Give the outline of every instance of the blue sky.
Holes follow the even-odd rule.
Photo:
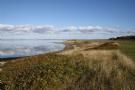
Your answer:
[[[107,38],[112,36],[116,36],[116,34],[124,32],[124,34],[127,32],[135,32],[135,0],[0,0],[0,25],[1,23],[0,32],[0,37],[4,37],[5,35],[9,35],[12,39],[12,35],[14,34],[17,36],[13,38],[16,38],[22,33],[22,38],[24,34],[27,38],[31,38],[35,37],[35,34],[37,34],[35,38],[46,38],[45,35],[49,38],[55,38],[59,36],[57,35],[63,35],[59,38],[63,38],[72,36],[72,38],[76,37],[76,36],[80,38],[82,36],[85,38]],[[34,34],[32,31],[32,34],[28,32],[23,33],[21,32],[22,28],[22,26],[25,27],[29,28],[29,26],[34,28],[33,32],[36,28],[32,25],[34,25],[37,27],[42,26],[42,30],[38,31],[38,35],[35,31]],[[63,33],[54,33],[52,37],[52,33],[51,34],[47,32],[43,34],[41,33],[39,35],[39,31],[40,32],[44,31],[44,29],[48,31],[48,24],[50,28],[50,24],[52,32],[55,28],[55,32],[59,29],[63,31],[61,32]],[[11,33],[9,29],[9,27],[13,27],[11,29],[16,29],[16,25],[18,31],[18,27],[21,27],[20,31],[19,30],[19,35],[15,32]],[[73,32],[69,32],[72,30],[68,30],[68,34],[67,32],[63,32],[64,31],[68,29],[74,29],[72,28],[76,29]],[[117,31],[114,33],[105,34],[108,29],[111,32]],[[99,27],[103,29],[103,31],[99,31],[97,27]],[[87,33],[88,29],[91,32]],[[92,32],[93,28],[95,33]],[[81,32],[77,32],[79,31],[83,31],[83,33]],[[89,36],[89,35],[94,35],[90,37]],[[100,36],[101,37],[96,37],[96,36]],[[87,28],[90,27],[91,25],[91,28]],[[3,33],[4,30],[4,35]],[[29,34],[31,35],[26,35]],[[53,30],[52,29],[53,26]]]

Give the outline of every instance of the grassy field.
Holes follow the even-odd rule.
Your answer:
[[[124,53],[135,61],[135,41],[127,40],[126,40],[117,41],[120,43],[120,50]]]
[[[73,45],[72,46],[71,48],[64,51],[56,53],[52,53],[40,55],[29,57],[19,59],[14,61],[10,61],[7,63],[2,67],[2,71],[0,73],[0,78],[5,86],[6,90],[134,90],[135,88],[135,65],[133,61],[129,58],[121,53],[118,49],[117,47],[117,43],[106,43],[95,41],[97,42],[85,41],[76,41],[74,42],[67,42]],[[125,50],[126,44],[124,47],[124,42],[120,42],[120,46],[121,50]]]

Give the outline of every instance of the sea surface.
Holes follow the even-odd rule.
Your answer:
[[[63,44],[64,40],[0,40],[0,58],[12,58],[19,57],[28,56],[41,54],[51,52],[62,50],[64,49],[65,45]]]

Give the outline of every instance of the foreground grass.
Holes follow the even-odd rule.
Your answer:
[[[0,79],[3,81],[7,82],[6,90],[11,90],[134,90],[135,88],[135,73],[134,64],[124,56],[122,55],[118,52],[112,52],[112,55],[110,60],[105,60],[101,58],[95,59],[87,58],[80,54],[80,55],[71,56],[65,55],[50,54],[42,55],[31,57],[26,58],[19,61],[11,62],[7,64],[6,65],[3,69],[3,70],[0,74]]]
[[[8,89],[15,90],[23,90],[21,89],[30,90],[38,90],[47,89],[51,89],[55,90],[61,88],[61,89],[65,87],[64,84],[67,85],[69,84],[66,84],[72,82],[73,79],[78,76],[85,72],[85,69],[83,71],[83,68],[86,68],[88,67],[86,66],[81,63],[80,62],[79,57],[74,58],[63,56],[58,56],[54,54],[50,54],[48,55],[40,55],[35,57],[27,58],[26,59],[22,61],[18,61],[13,63],[9,63],[4,69],[3,67],[3,71],[1,75],[1,79],[3,79],[3,81],[8,81],[10,82],[9,86],[7,86]],[[76,62],[72,59],[77,59],[77,62]],[[64,86],[61,86],[62,85]]]

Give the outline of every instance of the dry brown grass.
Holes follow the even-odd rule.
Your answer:
[[[81,54],[85,53],[89,54],[89,53],[93,54],[91,53],[95,53],[95,51],[101,53],[99,52],[104,52],[105,51],[106,52],[106,50],[109,50],[109,52],[113,50],[117,50],[119,48],[119,44],[115,42],[102,42],[94,41],[96,42],[88,41],[82,41],[78,40],[80,41],[76,40],[72,40],[64,42],[68,45],[66,46],[70,46],[70,48],[63,51],[58,54],[69,55],[73,55],[81,53]],[[106,54],[108,53],[104,53]]]
[[[80,79],[74,84],[76,85],[71,88],[74,88],[76,90],[97,90],[132,90],[135,88],[133,84],[135,84],[134,79],[135,81],[135,65],[133,61],[126,56],[121,53],[118,49],[119,48],[119,44],[114,42],[91,42],[83,43],[82,41],[76,42],[78,41],[69,41],[69,44],[73,45],[73,49],[71,49],[64,51],[58,54],[67,55],[75,56],[78,55],[85,57],[88,61],[87,62],[88,65],[91,70],[90,72],[95,72],[95,75],[94,73],[92,77],[91,75],[93,74],[91,73],[90,76],[84,75],[85,76]],[[130,81],[129,79],[130,76]],[[78,44],[79,42],[79,46]],[[89,79],[90,77],[90,81]],[[131,79],[132,77],[132,81]],[[130,85],[131,83],[131,87]]]

